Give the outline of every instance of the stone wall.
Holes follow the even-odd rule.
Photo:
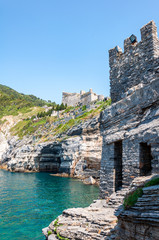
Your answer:
[[[158,240],[159,234],[159,215],[158,211],[159,207],[159,185],[155,185],[157,186],[154,186],[143,188],[143,197],[139,198],[136,204],[128,210],[123,211],[118,217],[118,223],[116,240],[121,239],[119,240],[135,239],[146,240],[144,239],[153,240]]]
[[[135,177],[159,172],[159,89],[159,43],[155,23],[152,21],[141,29],[141,42],[137,43],[136,41],[132,44],[129,38],[124,41],[124,53],[115,48],[110,50],[110,69],[111,95],[113,102],[112,106],[101,113],[101,130],[103,137],[103,144],[101,166],[100,184],[101,196],[104,197],[118,190],[122,187],[127,187]]]
[[[159,78],[158,78],[149,84],[142,87],[139,86],[136,90],[120,101],[116,103],[112,104],[113,105],[101,113],[101,130],[103,137],[103,144],[101,166],[100,184],[101,196],[104,197],[109,194],[115,191],[115,184],[118,180],[116,175],[115,162],[115,143],[122,140],[122,187],[127,187],[131,182],[133,178],[141,175],[142,164],[141,161],[141,143],[144,143],[151,147],[151,153],[152,157],[151,162],[151,168],[150,172],[155,173],[159,172]]]
[[[157,72],[159,72],[159,63],[158,59],[159,55],[159,41],[157,35],[157,29],[155,23],[152,21],[147,24],[141,28],[141,41],[138,43],[136,38],[133,34],[130,38],[127,38],[124,42],[124,53],[122,53],[122,49],[118,47],[118,46],[114,48],[109,50],[110,79],[111,94],[111,98],[113,103],[118,101],[124,97],[124,93],[134,86],[138,85],[140,83],[146,84],[151,82],[154,78]]]
[[[102,95],[97,95],[95,92],[94,94],[91,88],[88,92],[81,91],[79,95],[79,93],[69,93],[63,92],[62,95],[62,102],[63,104],[67,104],[67,106],[71,106],[84,105],[90,104],[91,102],[99,100],[100,101],[104,100],[104,96]]]
[[[62,102],[64,105],[67,104],[67,106],[74,106],[78,105],[78,104],[80,101],[80,94],[76,93],[71,93],[63,92],[62,95]]]

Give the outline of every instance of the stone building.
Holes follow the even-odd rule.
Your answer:
[[[152,21],[148,23],[148,24],[141,28],[141,41],[137,42],[136,36],[132,34],[131,36],[124,41],[124,53],[122,53],[122,49],[117,46],[114,48],[109,50],[110,79],[111,94],[111,98],[113,103],[118,101],[124,98],[127,91],[131,88],[141,83],[146,84],[150,83],[156,76],[156,72],[158,68],[158,61],[157,61],[159,54],[159,50],[158,46],[159,46],[157,34],[157,29],[155,23]]]
[[[122,187],[127,187],[135,177],[140,176],[147,175],[155,173],[159,173],[159,40],[157,36],[157,29],[155,23],[152,21],[141,28],[141,41],[137,42],[136,36],[132,35],[124,41],[124,53],[118,46],[109,51],[110,79],[112,105],[101,113],[101,130],[103,137],[102,155],[100,177],[100,187],[101,197],[105,197],[113,192],[118,190]]]
[[[104,100],[104,96],[102,95],[98,95],[91,90],[93,89],[90,89],[89,92],[86,92],[82,90],[81,89],[80,93],[71,93],[63,92],[62,95],[62,102],[63,104],[67,104],[67,106],[73,106],[82,105],[86,105],[92,102],[97,100],[99,101]]]

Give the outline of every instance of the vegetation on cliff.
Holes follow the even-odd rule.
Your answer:
[[[57,232],[57,228],[58,226],[62,226],[63,225],[58,223],[58,217],[54,222],[54,233],[55,233],[57,238],[60,240],[70,240],[67,238],[63,237]],[[48,231],[48,236],[52,234],[52,231]]]
[[[125,198],[124,203],[124,207],[125,209],[129,209],[130,207],[134,206],[140,196],[141,198],[143,194],[143,188],[139,187],[141,188],[137,188],[134,192],[132,192],[127,196]],[[159,185],[159,177],[155,178],[157,177],[153,178],[149,181],[146,183],[145,183],[143,187],[148,187],[156,185]]]
[[[15,122],[10,130],[12,135],[17,135],[21,139],[25,136],[31,136],[38,141],[46,141],[51,140],[58,136],[66,134],[62,137],[67,137],[67,131],[73,127],[82,123],[94,117],[99,115],[102,110],[103,110],[111,104],[111,100],[109,99],[106,101],[101,101],[93,103],[89,106],[83,105],[85,106],[68,107],[62,103],[61,105],[54,103],[56,102],[46,101],[38,98],[32,95],[25,95],[18,92],[4,85],[0,85],[0,100],[1,104],[0,109],[0,125],[3,125],[6,119],[1,117],[10,115],[17,116]],[[53,111],[58,111],[60,112],[53,117],[52,114]],[[47,106],[44,108],[43,106]]]
[[[27,118],[18,122],[15,126],[11,128],[11,131],[12,135],[16,135],[20,138],[22,138],[27,135],[34,135],[35,138],[42,141],[52,140],[55,136],[66,133],[68,130],[74,126],[78,125],[83,122],[96,116],[99,115],[102,110],[111,104],[110,100],[104,101],[106,102],[101,101],[94,105],[94,108],[88,111],[86,105],[84,108],[79,106],[77,107],[69,107],[64,110],[60,112],[59,116],[54,117],[50,116],[51,114],[50,110],[44,114],[44,117],[42,114],[38,113],[29,118]]]

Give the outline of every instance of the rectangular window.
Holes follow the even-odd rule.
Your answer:
[[[151,146],[147,145],[147,143],[140,143],[140,176],[144,176],[151,175],[151,169],[152,171],[151,163],[152,159],[151,150]]]

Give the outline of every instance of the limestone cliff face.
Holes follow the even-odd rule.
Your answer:
[[[3,154],[1,158],[1,165],[6,166],[9,171],[16,171],[20,172],[29,171],[49,171],[55,173],[67,173],[71,176],[76,176],[83,179],[92,176],[98,179],[99,175],[101,157],[102,145],[102,138],[100,134],[99,123],[98,117],[94,118],[86,121],[77,126],[75,126],[67,132],[66,139],[61,141],[48,142],[36,144],[30,135],[30,137],[25,137],[21,140],[17,140],[14,138],[9,138],[8,143],[8,148]]]
[[[6,139],[4,134],[1,132],[0,133],[0,158],[1,158],[3,154],[6,150],[8,147],[7,139]]]
[[[6,116],[2,118],[2,121],[4,121],[4,124],[0,126],[0,161],[3,157],[3,154],[9,149],[9,145],[8,140],[11,139],[10,132],[10,128],[14,125],[17,120],[17,118],[12,116]],[[15,141],[16,137],[14,137],[13,136],[12,141]]]

